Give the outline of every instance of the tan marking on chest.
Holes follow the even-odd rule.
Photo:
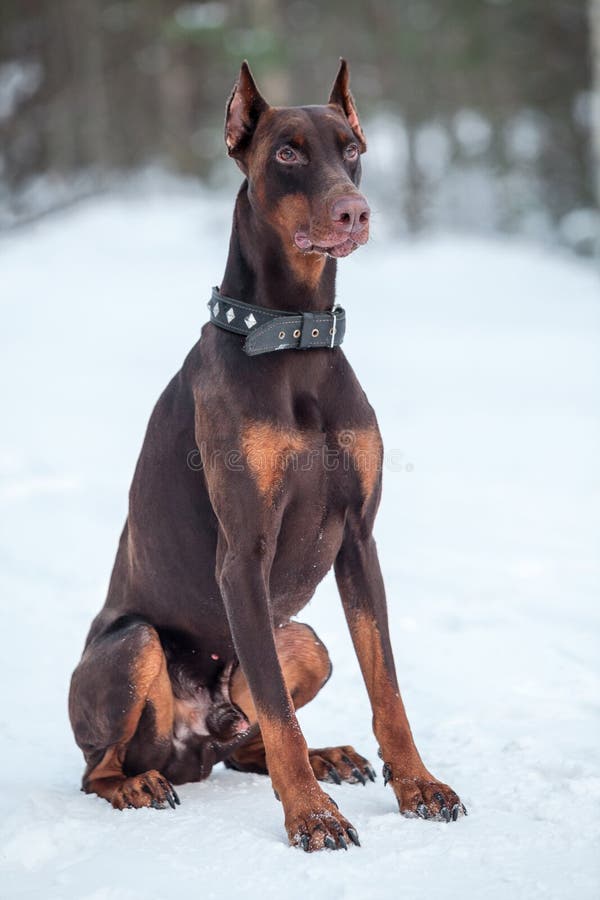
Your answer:
[[[255,422],[247,425],[243,430],[241,443],[242,451],[250,472],[261,494],[271,501],[282,481],[287,468],[301,452],[308,448],[307,438],[299,432],[292,429],[278,428],[267,423]]]
[[[358,474],[363,494],[366,500],[371,496],[379,480],[383,458],[383,446],[378,428],[374,426],[366,429],[349,429],[338,432],[337,439],[344,454],[348,454],[351,461],[353,470]]]

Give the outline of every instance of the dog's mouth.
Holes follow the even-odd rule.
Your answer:
[[[294,243],[296,247],[304,253],[314,253],[332,257],[333,258],[342,258],[348,256],[358,247],[366,243],[368,239],[368,228],[350,235],[345,235],[337,241],[333,240],[331,244],[318,243],[313,241],[307,232],[301,231],[297,231],[294,236]]]

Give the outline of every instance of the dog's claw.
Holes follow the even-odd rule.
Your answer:
[[[452,819],[453,821],[457,821],[460,809],[459,804],[455,804],[452,809]]]
[[[375,782],[376,778],[376,772],[370,767],[372,766],[368,766],[367,765],[366,770],[367,775],[371,782]]]
[[[384,781],[384,787],[392,780],[392,772],[390,766],[385,762],[382,769],[382,773]]]
[[[334,766],[330,766],[328,770],[333,782],[336,784],[340,785],[342,784],[342,780],[337,770]]]
[[[466,816],[468,816],[468,813],[466,808],[464,804],[461,803],[463,814]]]
[[[336,801],[328,794],[327,795],[328,798],[335,807],[335,808],[339,810],[339,807]]]
[[[169,805],[172,809],[176,809],[176,805],[180,805],[180,800],[171,784],[165,780],[160,780],[159,783],[164,792],[167,801]],[[159,807],[164,809],[164,804]]]
[[[443,818],[447,823],[450,822],[451,818],[451,814],[447,807],[443,806],[440,811],[440,813]]]
[[[337,849],[336,846],[334,839],[329,835],[326,835],[324,841],[324,845],[327,849],[331,849],[333,850]]]
[[[433,800],[434,798],[438,803],[440,805],[440,809],[445,806],[445,799],[441,793],[440,792],[436,792],[433,796]]]
[[[428,809],[424,803],[420,803],[417,807],[416,811],[419,817],[423,819],[429,819],[429,814]]]
[[[366,783],[366,779],[362,772],[354,765],[352,761],[347,755],[343,755],[342,758],[343,762],[349,766],[351,770],[353,777],[364,786]]]
[[[348,828],[347,833],[350,839],[356,846],[360,846],[359,836],[354,828]]]
[[[343,836],[340,834],[338,837],[338,841],[341,848],[347,851],[348,847],[346,842]]]
[[[352,772],[353,776],[365,787],[367,780],[363,774],[357,767],[353,767]]]
[[[152,808],[159,810],[165,809],[165,805],[157,800],[158,799],[152,799],[151,804],[150,804]]]
[[[306,853],[307,851],[308,853],[310,840],[308,835],[304,834],[300,836],[300,844],[302,848]]]

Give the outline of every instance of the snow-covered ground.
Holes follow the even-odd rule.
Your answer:
[[[101,604],[126,508],[127,489],[151,406],[205,322],[208,291],[222,276],[232,200],[184,188],[166,193],[105,197],[17,233],[0,243],[2,437],[0,444],[2,674],[0,680],[0,896],[7,898],[118,900],[179,898],[482,898],[597,898],[600,892],[599,639],[600,289],[591,265],[515,243],[448,237],[401,245],[377,239],[340,265],[339,296],[349,315],[346,349],[379,414],[387,451],[383,501],[377,532],[388,593],[400,680],[418,744],[429,768],[460,791],[471,816],[452,825],[402,819],[384,784],[332,787],[330,792],[359,830],[363,848],[309,855],[287,848],[281,812],[266,778],[217,769],[206,783],[181,787],[178,811],[114,811],[105,801],[78,792],[82,763],[65,714],[67,685],[91,619]],[[301,617],[315,626],[335,661],[333,679],[300,718],[310,744],[349,742],[378,763],[366,697],[330,578]]]

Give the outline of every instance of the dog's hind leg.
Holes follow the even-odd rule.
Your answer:
[[[276,648],[283,674],[295,708],[299,709],[314,698],[330,677],[332,668],[327,649],[310,626],[295,621],[275,631]],[[333,783],[347,782],[365,784],[367,780],[374,780],[375,774],[370,763],[349,745],[308,750],[309,761],[317,780]],[[260,732],[225,760],[226,767],[240,771],[268,774],[264,744]],[[231,687],[231,699],[240,707],[251,722],[256,722],[256,714],[247,682],[239,667],[234,674]]]
[[[168,802],[173,808],[179,799],[161,772],[170,755],[173,717],[173,697],[164,654],[157,632],[152,626],[138,619],[124,618],[88,645],[72,677],[69,698],[69,713],[76,740],[87,762],[81,788],[87,793],[95,793],[109,801],[115,808],[148,807],[163,808]],[[136,741],[135,761],[131,759],[129,751],[136,736],[143,732],[144,741]],[[141,743],[144,749],[141,757],[137,748]]]

